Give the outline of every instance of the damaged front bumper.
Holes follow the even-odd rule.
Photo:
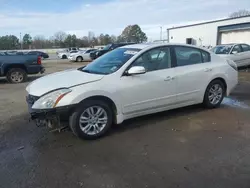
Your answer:
[[[69,120],[70,115],[73,111],[74,106],[64,106],[66,107],[61,107],[59,108],[42,110],[32,109],[32,112],[30,112],[31,117],[29,118],[34,121],[37,127],[47,127],[53,131],[61,131],[65,128],[68,127],[68,124],[62,124],[62,122],[68,122]]]
[[[66,106],[50,109],[33,109],[32,106],[37,98],[34,98],[34,96],[27,96],[26,99],[28,106],[28,110],[30,114],[30,119],[34,121],[38,127],[41,127],[46,126],[52,129],[59,129],[62,127],[61,124],[62,121],[68,121],[70,116],[74,109],[75,105],[72,105]]]

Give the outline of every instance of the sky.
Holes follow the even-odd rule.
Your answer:
[[[93,31],[97,36],[101,33],[119,35],[126,26],[132,24],[139,24],[144,32],[147,34],[149,40],[155,40],[160,39],[160,27],[163,27],[163,38],[167,37],[166,29],[170,27],[187,24],[201,22],[208,20],[226,18],[231,13],[241,9],[245,9],[250,10],[250,0],[0,0],[0,35],[13,34],[20,37],[20,33],[28,33],[32,36],[39,35],[43,35],[48,38],[58,31],[63,31],[69,34],[75,34],[79,37],[88,35],[88,31]]]

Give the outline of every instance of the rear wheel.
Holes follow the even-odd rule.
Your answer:
[[[64,55],[63,54],[62,59],[67,59],[67,57],[68,56]]]
[[[27,73],[25,72],[26,71],[20,68],[11,68],[7,73],[7,77],[6,75],[8,82],[13,83],[21,83],[26,81],[27,79]]]
[[[83,60],[84,59],[80,56],[79,55],[76,59],[77,62],[82,62]]]
[[[70,120],[70,127],[73,133],[80,138],[85,139],[96,139],[104,135],[105,135],[110,128],[112,123],[112,113],[111,109],[108,105],[108,104],[102,101],[98,100],[89,100],[85,102],[71,115]]]
[[[226,91],[226,90],[225,86],[223,82],[219,80],[213,80],[208,86],[205,93],[203,103],[205,107],[210,108],[214,108],[219,107],[225,95]]]

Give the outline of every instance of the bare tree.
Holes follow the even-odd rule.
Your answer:
[[[54,36],[55,44],[61,46],[59,47],[64,47],[64,40],[66,39],[67,35],[65,32],[61,31],[57,32],[54,34]]]
[[[246,16],[250,16],[250,11],[246,10],[240,10],[235,12],[234,12],[229,15],[230,18],[236,18]]]

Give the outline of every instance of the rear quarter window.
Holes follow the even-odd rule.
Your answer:
[[[203,60],[204,63],[212,61],[211,60],[210,53],[209,53],[205,51],[201,50],[201,52]]]

